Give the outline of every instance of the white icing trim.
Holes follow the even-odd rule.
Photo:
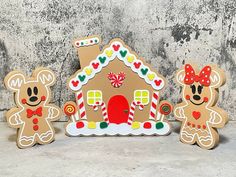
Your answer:
[[[80,40],[75,41],[74,45],[78,48],[80,47],[89,46],[95,45],[99,43],[100,42],[98,37],[95,37],[91,38]]]
[[[118,41],[114,41],[110,46],[103,51],[103,53],[99,54],[96,59],[90,62],[89,66],[86,67],[73,78],[69,81],[69,89],[70,87],[73,91],[77,91],[80,90],[83,85],[87,84],[90,79],[91,79],[105,67],[109,64],[109,62],[113,60],[117,57],[119,60],[123,61],[125,65],[131,68],[131,70],[139,75],[139,77],[143,78],[147,84],[151,85],[154,90],[161,90],[164,86],[165,84],[163,79],[159,77],[156,73],[152,72],[149,67],[145,66],[142,61],[137,58],[126,48]],[[91,68],[93,72],[88,75],[89,74],[86,74],[85,70],[87,68]],[[120,46],[118,51],[115,51],[113,47],[112,48],[113,45]],[[120,50],[121,51],[127,51],[125,57],[122,57]],[[75,81],[79,81],[80,82],[76,85],[78,86],[73,86],[72,81],[77,82]],[[134,57],[132,61],[133,62],[128,61],[128,59],[126,59],[130,56]],[[95,69],[92,64],[96,64],[99,63],[98,67]],[[148,70],[145,74],[142,74],[142,68],[144,73],[145,69],[149,69]],[[137,68],[135,68],[135,63],[141,65]],[[157,86],[156,82],[160,81],[161,83]],[[148,77],[150,74],[154,76],[152,78]],[[100,60],[104,60],[102,59],[106,60],[104,62],[100,62]],[[109,56],[106,51],[110,52]]]
[[[152,122],[152,128],[150,129],[146,129],[142,128],[144,123],[140,123],[140,128],[138,129],[133,129],[132,126],[131,126],[126,123],[119,124],[109,123],[108,127],[101,130],[99,126],[100,122],[96,122],[96,128],[94,129],[90,129],[86,127],[88,127],[88,123],[87,121],[83,121],[83,122],[85,125],[85,127],[81,128],[80,129],[76,128],[76,123],[70,122],[66,127],[66,132],[71,136],[81,136],[81,135],[85,136],[98,135],[98,136],[103,135],[146,135],[165,135],[169,133],[170,131],[170,127],[168,123],[164,122],[162,122],[164,125],[165,126],[161,129],[156,129],[156,125],[155,127],[156,122],[150,121],[151,124]]]

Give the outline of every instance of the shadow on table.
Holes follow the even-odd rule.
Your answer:
[[[219,135],[219,143],[225,144],[229,142],[230,141],[229,138],[223,135]]]

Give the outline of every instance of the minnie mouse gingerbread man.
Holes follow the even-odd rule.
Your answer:
[[[8,123],[10,127],[17,128],[18,130],[17,144],[19,148],[23,148],[30,147],[37,143],[41,144],[45,144],[49,143],[53,141],[55,132],[52,126],[51,121],[58,120],[61,113],[60,109],[56,106],[52,104],[49,104],[51,93],[50,88],[55,82],[55,77],[54,73],[50,70],[45,68],[37,68],[33,73],[32,77],[28,78],[23,73],[19,71],[15,71],[11,72],[5,77],[4,82],[7,88],[15,93],[14,96],[17,107],[10,109],[6,114],[6,118]]]
[[[210,149],[214,147],[218,144],[219,140],[219,136],[216,128],[222,128],[226,124],[228,120],[227,113],[223,110],[217,107],[216,105],[218,98],[218,88],[225,84],[225,76],[223,71],[213,65],[205,66],[200,72],[196,66],[189,64],[185,64],[184,69],[180,69],[177,73],[177,81],[183,88],[182,92],[183,102],[179,104],[178,103],[174,109],[174,112],[176,119],[182,122],[180,133],[180,140],[185,143],[190,144],[196,143],[202,148],[206,149]]]

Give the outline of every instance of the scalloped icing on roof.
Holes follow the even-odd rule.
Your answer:
[[[68,84],[70,89],[74,91],[76,91],[80,90],[83,85],[87,84],[89,80],[90,80],[105,67],[109,64],[109,62],[117,58],[122,61],[128,67],[134,72],[138,74],[140,78],[144,79],[147,84],[151,85],[154,90],[161,90],[165,85],[165,81],[159,76],[154,72],[139,59],[128,49],[118,40],[114,40],[108,47],[104,49],[102,53],[97,56],[96,59],[92,60],[88,66],[84,67],[82,71],[78,72],[75,73],[70,79]]]

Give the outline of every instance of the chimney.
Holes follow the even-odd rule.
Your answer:
[[[100,45],[101,40],[99,36],[89,36],[89,37],[78,39],[74,41],[74,45],[77,49],[78,54],[80,62],[80,64],[81,68],[85,68],[84,67],[89,65],[89,64],[92,60],[96,59],[97,56],[100,52],[99,43]]]

